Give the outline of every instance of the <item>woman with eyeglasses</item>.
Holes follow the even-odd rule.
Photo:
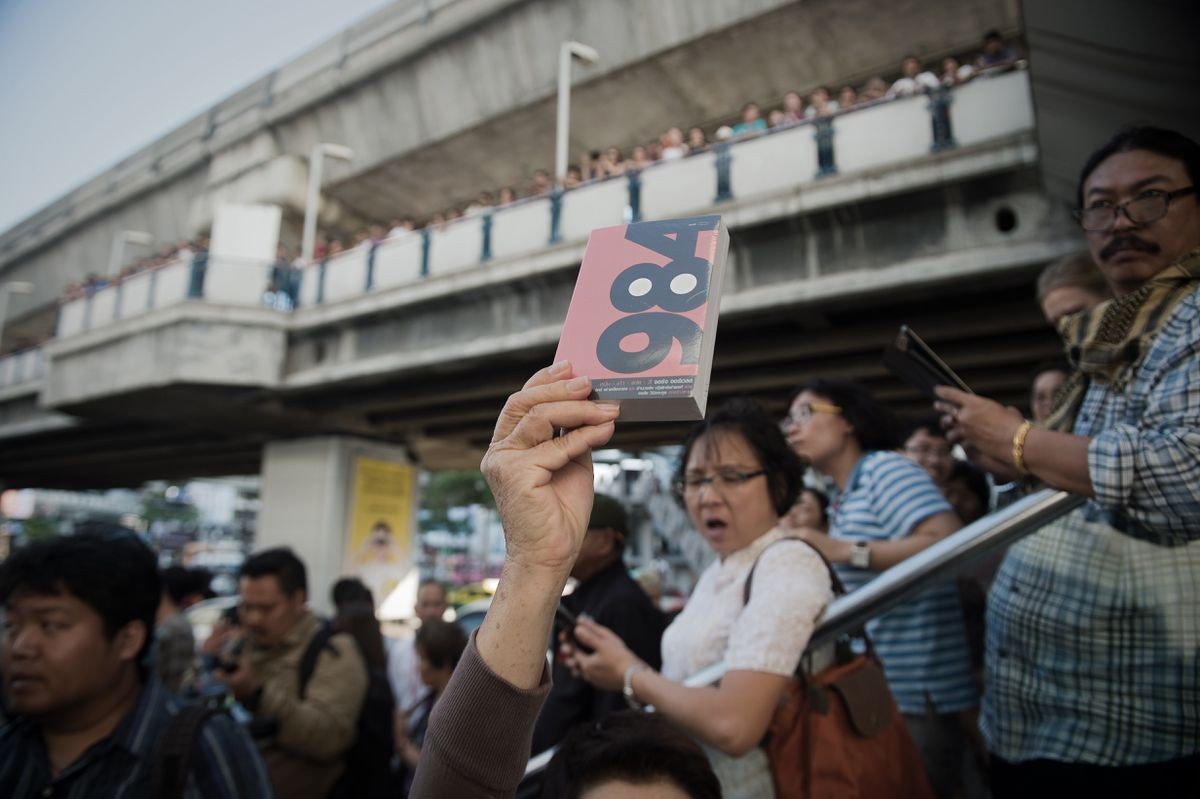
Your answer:
[[[663,635],[661,673],[651,669],[628,650],[613,632],[583,617],[574,631],[577,642],[590,651],[564,644],[564,652],[572,669],[599,688],[623,692],[632,706],[650,704],[701,743],[718,776],[726,799],[775,796],[765,753],[759,747],[787,683],[796,670],[819,614],[833,596],[827,567],[809,545],[786,538],[779,519],[792,506],[802,486],[802,463],[788,446],[776,424],[751,400],[734,400],[694,428],[686,440],[676,479],[676,496],[718,557],[702,574],[687,605]],[[684,687],[682,680],[723,660],[727,671],[718,686]],[[752,568],[753,578],[748,602],[744,590]]]
[[[929,475],[918,464],[895,451],[898,442],[893,419],[862,386],[846,380],[815,380],[796,390],[781,426],[793,450],[816,470],[830,477],[836,485],[828,535],[812,529],[801,534],[833,564],[847,590],[853,592],[881,572],[912,556],[959,529],[962,524]],[[866,628],[882,661],[891,688],[924,761],[933,788],[939,797],[953,796],[962,779],[966,735],[973,729],[973,714],[978,704],[978,691],[972,675],[962,612],[954,580],[939,582],[893,610],[868,623]]]

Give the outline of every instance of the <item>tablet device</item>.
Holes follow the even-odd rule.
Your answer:
[[[942,384],[970,393],[974,393],[918,335],[906,325],[902,325],[896,337],[884,351],[883,363],[890,371],[906,383],[915,388],[931,401],[939,400],[933,388]]]

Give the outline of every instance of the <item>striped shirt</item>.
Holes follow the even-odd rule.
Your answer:
[[[1087,462],[1096,499],[1011,547],[991,590],[987,618],[987,683],[980,725],[991,750],[1010,762],[1039,758],[1112,766],[1159,762],[1200,753],[1200,294],[1198,290],[1180,302],[1151,345],[1148,354],[1122,393],[1095,383],[1089,388],[1076,419],[1074,433],[1091,437]]]
[[[157,746],[180,703],[153,678],[144,686],[138,701],[110,736],[95,744],[54,777],[38,727],[32,720],[15,715],[0,731],[0,795],[8,799],[32,799],[51,796],[57,799],[82,799],[102,796],[106,799],[142,799],[151,796]],[[204,723],[195,751],[184,799],[258,799],[274,795],[258,752],[247,733],[227,716],[218,714]]]
[[[892,692],[902,713],[924,715],[930,706],[936,713],[945,714],[973,708],[979,703],[977,689],[971,673],[967,641],[956,586],[952,581],[941,581],[868,624],[867,630],[881,659]],[[836,498],[830,533],[833,538],[855,541],[882,541],[906,538],[918,524],[938,513],[954,512],[927,474],[918,465],[896,453],[879,451],[869,453],[859,460],[848,482],[846,491]],[[848,591],[854,591],[873,579],[876,572],[836,563],[835,569]]]

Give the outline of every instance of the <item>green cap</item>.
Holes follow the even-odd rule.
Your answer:
[[[626,538],[629,534],[627,513],[623,505],[613,497],[597,493],[594,498],[588,529],[601,528],[611,528]]]

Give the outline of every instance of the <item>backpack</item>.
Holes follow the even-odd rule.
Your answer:
[[[383,669],[368,667],[368,682],[366,694],[356,724],[355,741],[344,756],[345,769],[329,793],[330,799],[371,799],[395,796],[391,763],[394,752],[393,721],[395,703],[386,673]],[[335,634],[330,625],[324,624],[310,642],[302,655],[299,666],[299,697],[303,700],[321,650],[328,649],[337,655],[338,649],[330,639]]]
[[[215,702],[181,706],[171,719],[156,748],[152,773],[150,796],[154,799],[183,799],[197,742],[203,727],[211,717],[225,712]]]

